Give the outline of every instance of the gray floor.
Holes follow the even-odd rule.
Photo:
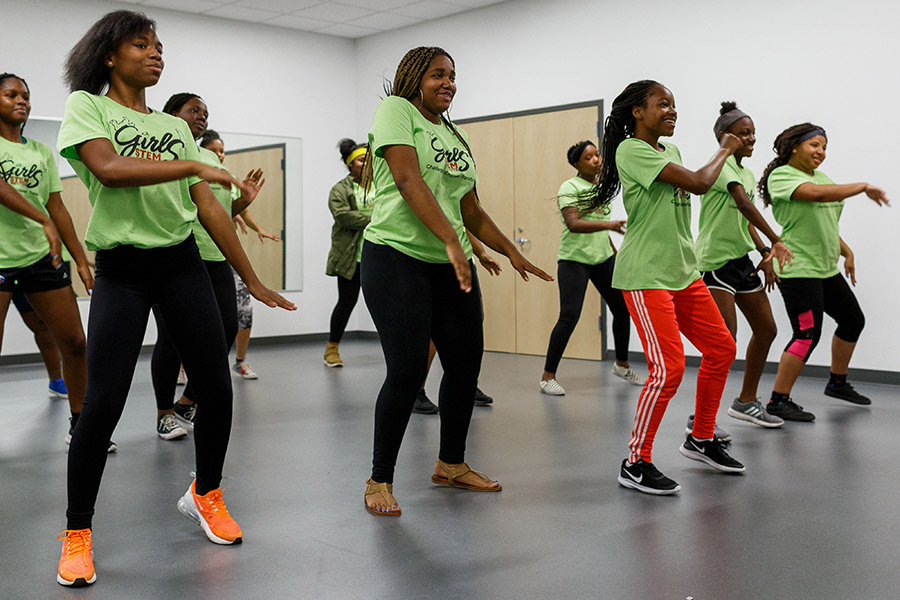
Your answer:
[[[346,368],[333,370],[321,366],[321,343],[251,349],[259,381],[235,380],[236,419],[226,469],[226,502],[246,534],[240,547],[216,547],[174,507],[190,481],[192,441],[165,442],[156,437],[147,359],[140,362],[127,408],[114,438],[121,448],[108,462],[94,524],[97,584],[83,590],[62,589],[53,578],[60,545],[54,536],[64,528],[66,403],[46,398],[41,367],[0,367],[0,401],[4,431],[0,441],[0,598],[454,598],[765,599],[896,598],[900,589],[900,523],[896,433],[900,425],[896,387],[858,384],[875,401],[872,408],[855,407],[821,395],[823,381],[801,378],[793,397],[818,415],[814,424],[789,424],[782,430],[762,430],[720,414],[720,423],[735,435],[731,453],[749,467],[745,476],[724,476],[677,454],[686,415],[691,412],[694,368],[671,404],[657,440],[654,462],[684,487],[677,497],[648,497],[615,484],[639,389],[611,376],[609,363],[564,360],[559,375],[569,394],[559,399],[540,395],[537,384],[542,358],[487,353],[480,386],[497,399],[493,408],[476,408],[469,439],[469,463],[501,480],[502,494],[477,494],[435,487],[428,481],[438,446],[438,417],[414,415],[401,453],[395,492],[405,513],[398,519],[376,518],[364,512],[362,494],[370,459],[373,402],[384,371],[377,341],[353,340],[341,345]],[[725,398],[736,395],[740,374],[730,379]],[[433,373],[427,389],[435,397],[440,373]],[[765,376],[760,389],[770,390],[771,377]]]

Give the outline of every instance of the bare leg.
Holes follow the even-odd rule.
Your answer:
[[[773,389],[774,392],[789,396],[795,382],[805,365],[803,360],[791,354],[784,352],[781,357]]]
[[[34,310],[29,312],[21,313],[22,320],[34,335],[34,339],[40,353],[49,377],[51,381],[62,378],[61,361],[60,351],[46,325]]]
[[[747,347],[745,361],[745,368],[742,387],[739,399],[741,403],[749,403],[756,400],[759,380],[763,371],[768,353],[777,333],[777,329],[767,296],[764,290],[749,294],[738,294],[735,299],[739,308],[746,318],[751,327],[752,334]]]
[[[70,410],[74,413],[80,413],[82,406],[87,380],[86,355],[86,340],[75,296],[71,286],[54,290],[25,294],[46,325],[58,347],[62,358],[62,370],[69,397]]]
[[[850,361],[856,345],[855,342],[848,342],[840,339],[836,336],[833,336],[832,343],[832,351],[831,372],[837,375],[846,375],[848,371]]]
[[[251,328],[239,329],[235,339],[236,353],[236,361],[242,361],[245,359],[248,350],[251,333]]]

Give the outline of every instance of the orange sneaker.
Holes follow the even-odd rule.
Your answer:
[[[196,479],[194,480],[188,490],[177,502],[177,508],[182,514],[200,525],[210,540],[217,544],[229,545],[242,543],[242,532],[239,526],[230,515],[222,498],[223,489],[219,488],[213,490],[202,496],[195,494]]]
[[[66,530],[59,534],[57,539],[63,541],[63,545],[57,573],[57,580],[60,585],[75,587],[83,587],[94,583],[96,579],[96,574],[93,564],[92,539],[91,529],[82,529],[80,530]]]

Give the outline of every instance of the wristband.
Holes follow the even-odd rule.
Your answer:
[[[766,255],[766,253],[770,253],[772,248],[768,247],[764,247],[760,249],[758,249],[758,251],[763,259],[765,259]]]

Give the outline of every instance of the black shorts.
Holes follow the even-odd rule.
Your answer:
[[[30,293],[50,291],[71,285],[71,280],[68,263],[63,263],[57,268],[52,267],[52,258],[49,254],[30,266],[14,268],[0,268],[0,292],[17,292]]]
[[[34,310],[32,306],[28,300],[24,292],[18,291],[13,292],[12,301],[15,307],[20,314],[24,314],[30,312]]]
[[[754,272],[756,268],[749,256],[749,255],[730,260],[717,270],[704,272],[702,276],[704,282],[709,289],[715,289],[728,292],[733,295],[740,294],[755,293],[764,289],[764,284],[758,273]]]

